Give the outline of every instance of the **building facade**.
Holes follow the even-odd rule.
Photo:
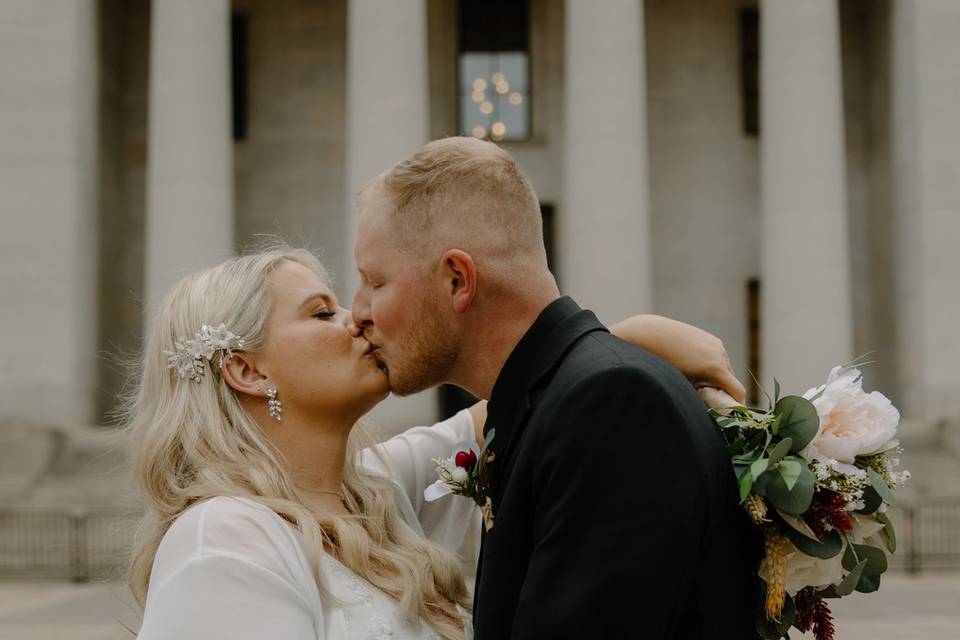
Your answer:
[[[907,417],[922,425],[960,419],[960,386],[954,373],[960,352],[960,7],[954,0],[645,0],[482,2],[443,0],[3,0],[0,4],[0,196],[3,206],[0,340],[7,364],[0,373],[0,420],[38,424],[105,424],[128,374],[118,361],[137,352],[151,305],[183,274],[250,246],[267,233],[319,249],[347,307],[355,280],[352,264],[353,195],[372,177],[432,138],[461,133],[495,138],[517,158],[543,203],[551,259],[562,288],[609,322],[641,311],[660,313],[701,326],[723,338],[740,377],[779,378],[787,390],[801,392],[824,378],[830,367],[869,352],[868,384],[892,397]],[[432,421],[443,408],[433,392],[378,408],[376,419],[389,429]]]

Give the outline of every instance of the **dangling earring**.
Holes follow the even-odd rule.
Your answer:
[[[268,402],[268,415],[278,421],[282,421],[282,405],[281,401],[277,399],[277,389],[271,386],[266,388],[266,393],[269,399]]]

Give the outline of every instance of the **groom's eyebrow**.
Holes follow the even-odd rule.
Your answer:
[[[317,299],[322,299],[329,308],[336,308],[336,304],[332,297],[326,293],[314,293],[305,298],[299,307],[300,310],[306,307]]]

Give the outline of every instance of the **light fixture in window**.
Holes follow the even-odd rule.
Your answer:
[[[485,138],[507,141],[523,140],[529,138],[530,120],[529,57],[525,51],[465,51],[460,54],[460,129],[464,135],[473,135],[477,127],[483,128]],[[495,138],[493,125],[499,122],[504,126],[504,132]]]
[[[493,124],[491,128],[491,134],[494,139],[500,139],[505,135],[506,131],[506,127],[504,123],[498,121]]]
[[[486,131],[485,127],[478,125],[473,128],[472,133],[474,137],[482,139],[486,136]]]

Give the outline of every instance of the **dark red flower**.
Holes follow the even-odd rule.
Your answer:
[[[811,587],[807,587],[797,593],[794,599],[796,610],[796,619],[794,625],[800,632],[805,633],[811,630],[814,623],[815,609],[816,604],[819,598]]]
[[[833,625],[833,621],[831,612],[825,600],[821,598],[814,605],[813,628],[814,637],[818,640],[834,640],[835,629]]]
[[[846,502],[842,496],[832,491],[820,491],[808,510],[803,517],[812,530],[818,537],[822,537],[826,531],[827,524],[842,532],[850,532],[853,527],[852,522],[846,510]]]
[[[471,450],[463,451],[457,452],[454,461],[457,467],[463,468],[469,471],[474,467],[477,461],[477,455]]]

